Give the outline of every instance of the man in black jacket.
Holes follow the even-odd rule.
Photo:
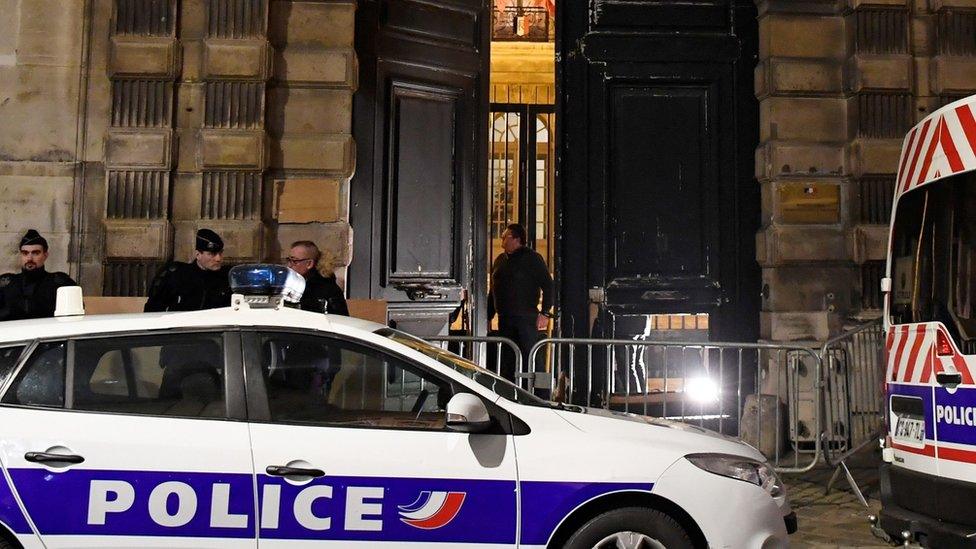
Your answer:
[[[306,286],[300,302],[300,309],[308,311],[348,316],[349,314],[343,291],[338,284],[335,276],[329,269],[327,277],[320,271],[331,266],[321,264],[322,253],[313,241],[297,241],[292,244],[287,259],[287,265],[305,278]]]
[[[194,262],[190,263],[172,261],[163,266],[157,274],[150,287],[148,300],[144,308],[144,312],[183,311],[191,311],[225,307],[230,306],[231,294],[228,275],[230,269],[223,266],[223,257],[224,243],[218,234],[209,229],[200,229],[196,234]]]
[[[547,330],[553,303],[553,280],[541,255],[526,247],[526,231],[520,224],[511,224],[502,235],[503,252],[494,260],[491,271],[491,287],[488,301],[490,322],[497,312],[499,319],[499,334],[515,342],[521,350],[525,370],[530,371],[528,364],[530,350],[539,339],[539,332]],[[510,366],[503,374],[510,380],[515,378]],[[540,292],[542,300],[540,309]]]
[[[35,229],[29,229],[20,242],[20,251],[21,273],[0,275],[0,320],[13,320],[52,317],[55,311],[57,289],[63,286],[73,286],[77,284],[64,272],[48,272],[45,268],[45,263],[49,255],[47,241]]]

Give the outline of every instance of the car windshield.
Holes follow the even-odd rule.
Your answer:
[[[891,266],[892,288],[890,303],[891,321],[897,324],[941,321],[966,354],[976,353],[976,214],[976,174],[970,172],[925,185],[904,195],[897,204],[891,244]]]
[[[384,328],[374,332],[417,351],[462,374],[502,397],[510,401],[525,405],[543,407],[560,407],[558,404],[541,399],[522,389],[505,379],[485,369],[466,359],[409,334],[389,328]]]

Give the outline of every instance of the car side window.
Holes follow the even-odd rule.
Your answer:
[[[65,365],[67,343],[63,341],[42,343],[35,349],[18,375],[3,397],[3,403],[28,406],[59,408],[64,406]]]
[[[261,335],[262,367],[272,421],[276,422],[399,429],[420,429],[439,430],[445,428],[445,407],[453,392],[450,384],[394,356],[344,341],[306,335],[270,333]]]
[[[73,366],[72,409],[142,415],[214,418],[226,417],[224,390],[224,361],[221,335],[206,333],[182,333],[153,336],[134,336],[115,338],[79,340],[75,342]]]
[[[1,389],[12,373],[25,347],[21,346],[13,346],[0,348],[0,387]]]

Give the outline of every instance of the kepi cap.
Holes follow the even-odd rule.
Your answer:
[[[37,230],[33,229],[29,229],[22,238],[20,242],[19,247],[31,245],[41,245],[45,251],[48,249],[48,243],[45,238],[41,236]]]
[[[219,235],[211,229],[204,228],[197,231],[196,236],[195,250],[202,252],[218,253],[223,251],[224,247],[224,243]]]

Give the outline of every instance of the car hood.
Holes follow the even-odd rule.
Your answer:
[[[626,438],[632,442],[636,439],[654,443],[661,443],[670,449],[688,453],[721,453],[740,456],[761,461],[767,461],[765,457],[755,448],[732,437],[692,425],[680,422],[640,415],[597,408],[574,407],[554,411],[561,418],[579,430],[601,436]]]

